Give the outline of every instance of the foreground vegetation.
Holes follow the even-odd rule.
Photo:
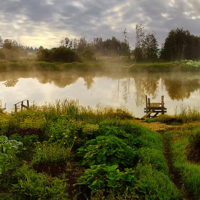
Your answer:
[[[89,108],[82,107],[75,101],[66,100],[62,102],[58,101],[54,105],[34,106],[29,110],[18,113],[0,115],[0,162],[0,199],[103,199],[183,199],[182,195],[171,180],[169,176],[169,170],[164,155],[163,139],[159,133],[150,130],[128,121],[132,116],[127,111],[119,109],[115,110],[108,108],[104,109],[100,108],[95,111]]]

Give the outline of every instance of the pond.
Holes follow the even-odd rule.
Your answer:
[[[192,108],[200,108],[200,102],[199,94],[200,84],[200,74],[194,73],[157,74],[150,74],[128,73],[115,72],[107,74],[103,73],[61,72],[34,72],[0,72],[0,99],[3,106],[6,102],[7,112],[14,108],[14,104],[25,99],[30,99],[30,104],[34,103],[54,102],[59,99],[62,100],[67,98],[74,99],[78,99],[80,104],[94,108],[98,105],[102,107],[110,106],[114,108],[123,107],[127,109],[136,117],[141,117],[144,115],[145,99],[145,95],[151,98],[151,102],[161,102],[161,96],[164,95],[165,105],[168,114],[175,114],[175,112],[180,112],[180,110],[189,106]]]

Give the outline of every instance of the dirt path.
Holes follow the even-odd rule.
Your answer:
[[[185,199],[188,200],[195,200],[188,194],[186,194],[183,192],[181,184],[178,178],[178,174],[176,173],[174,168],[172,164],[170,153],[170,145],[169,141],[167,141],[163,136],[164,146],[164,153],[166,161],[168,165],[169,171],[169,175],[174,183],[175,185],[179,190],[182,194]],[[195,126],[200,124],[194,123],[179,125],[173,126],[175,125],[168,125],[161,123],[157,122],[149,123],[145,122],[142,120],[138,120],[136,121],[132,121],[146,127],[152,130],[159,132],[164,132],[168,131],[184,129],[190,127]]]
[[[182,189],[181,183],[179,182],[178,175],[175,171],[171,161],[170,150],[170,146],[169,141],[168,141],[164,138],[163,137],[164,143],[164,153],[166,161],[168,165],[169,170],[169,174],[176,187],[177,187],[182,194],[185,199],[188,200],[194,200],[194,198],[192,198],[189,194],[185,194]]]

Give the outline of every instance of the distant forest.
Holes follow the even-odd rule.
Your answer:
[[[88,41],[87,41],[85,37],[70,39],[66,37],[60,41],[60,46],[50,49],[45,49],[41,46],[38,48],[29,47],[20,45],[14,40],[7,39],[3,40],[0,36],[0,59],[15,61],[21,56],[28,56],[37,54],[38,59],[43,61],[56,62],[58,57],[58,61],[69,62],[72,60],[70,59],[62,59],[60,54],[69,54],[74,57],[76,57],[76,61],[80,61],[82,58],[88,60],[93,60],[97,57],[104,56],[116,57],[117,56],[126,56],[130,59],[134,59],[135,62],[150,61],[155,61],[159,60],[166,61],[186,60],[184,59],[193,60],[200,60],[200,36],[196,36],[191,34],[188,30],[184,30],[181,28],[174,29],[169,32],[161,49],[158,49],[158,44],[155,32],[147,33],[142,25],[136,25],[136,36],[135,49],[131,50],[130,47],[128,34],[126,28],[122,33],[124,38],[122,42],[115,37],[103,40],[101,37],[94,38]]]

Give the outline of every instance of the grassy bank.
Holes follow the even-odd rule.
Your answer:
[[[200,70],[200,62],[196,61],[192,61],[184,60],[183,61],[169,62],[165,62],[159,63],[161,62],[153,63],[137,63],[133,65],[130,69],[131,72],[181,72],[179,71],[186,72],[199,72]]]
[[[61,102],[59,101],[54,104],[47,104],[43,106],[33,106],[31,110],[10,114],[0,114],[0,159],[0,199],[100,199],[184,199],[169,177],[168,167],[164,155],[163,139],[160,134],[127,121],[132,118],[131,114],[124,110],[120,109],[115,110],[110,108],[94,110],[79,105],[77,101],[68,100]]]
[[[153,122],[157,121],[163,123],[174,125],[179,125],[185,123],[192,123],[199,122],[200,120],[200,113],[199,108],[183,107],[181,107],[181,109],[179,113],[175,113],[174,115],[161,115],[156,118],[148,119],[145,121],[149,122]]]
[[[55,62],[57,63],[52,63],[40,61],[35,61],[31,60],[29,61],[12,62],[6,61],[0,61],[0,70],[1,72],[8,71],[36,71],[34,70],[41,71],[54,71],[73,70],[79,70],[86,71],[101,70],[101,64],[98,62],[84,62],[78,63],[80,62],[66,63],[61,63]]]
[[[200,189],[199,191],[200,185],[200,169],[199,165],[200,159],[200,151],[199,147],[200,141],[200,127],[195,127],[197,128],[187,129],[189,130],[176,131],[165,133],[165,137],[171,144],[170,150],[171,150],[172,163],[177,174],[178,174],[179,180],[182,186],[182,189],[188,194],[195,199],[200,199]]]
[[[107,59],[95,61],[74,62],[70,63],[49,62],[39,61],[29,58],[31,59],[23,59],[18,62],[11,62],[3,60],[0,60],[0,72],[7,71],[31,71],[35,70],[42,71],[61,71],[65,70],[98,71],[111,71],[146,72],[181,72],[179,71],[186,72],[200,72],[200,62],[191,61],[183,60],[185,61],[168,62],[146,63],[134,63],[134,61],[123,59],[125,60],[115,59]]]

